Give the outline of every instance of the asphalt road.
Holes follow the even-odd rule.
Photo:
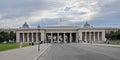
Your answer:
[[[49,48],[48,49],[39,59],[40,60],[120,60],[120,48],[107,47],[101,46],[88,45],[82,44],[54,44]]]

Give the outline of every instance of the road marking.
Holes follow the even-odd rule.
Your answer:
[[[38,60],[42,55],[51,45],[48,46],[48,47],[43,50],[40,54],[37,54],[39,55],[32,60]]]

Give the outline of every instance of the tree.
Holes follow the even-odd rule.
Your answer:
[[[10,39],[11,41],[15,41],[16,37],[15,33],[12,31],[10,31],[10,35],[9,33]]]
[[[120,30],[118,30],[117,35],[117,39],[120,40]]]
[[[105,36],[108,40],[109,39],[111,38],[111,34],[110,33],[106,33]]]
[[[105,37],[109,40],[120,40],[120,30],[119,30],[115,32],[113,31],[109,32],[111,33],[106,33]]]
[[[10,36],[9,38],[9,33],[7,32],[2,31],[1,33],[0,31],[0,43],[5,41],[8,42],[9,42]]]

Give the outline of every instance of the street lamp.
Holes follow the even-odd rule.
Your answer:
[[[40,28],[39,24],[37,28],[38,32],[38,51],[40,51]]]
[[[47,35],[47,46],[50,41],[50,35]]]

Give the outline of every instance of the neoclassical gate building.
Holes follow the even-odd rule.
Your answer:
[[[106,31],[110,30],[110,27],[109,29],[105,28],[96,28],[89,26],[91,25],[86,22],[84,25],[84,27],[72,26],[56,26],[42,27],[38,26],[37,28],[29,28],[29,26],[25,21],[25,24],[20,28],[16,30],[16,40],[17,38],[16,42],[35,42],[42,41],[52,43],[56,42],[54,43],[58,43],[62,42],[65,43],[80,42],[78,41],[88,42],[88,43],[92,41],[104,41],[106,40],[105,35]],[[112,30],[114,30],[113,28]]]

